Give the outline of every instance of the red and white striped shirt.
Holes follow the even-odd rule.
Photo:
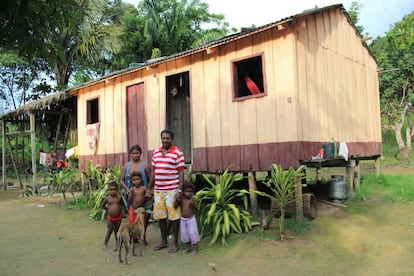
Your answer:
[[[161,191],[171,191],[175,190],[179,188],[179,171],[184,170],[185,164],[184,154],[182,150],[176,146],[172,145],[168,151],[164,155],[162,146],[155,150],[153,154],[151,163],[154,175],[154,190]]]

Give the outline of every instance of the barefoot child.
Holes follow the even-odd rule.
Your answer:
[[[118,192],[118,186],[116,182],[109,182],[108,185],[108,190],[109,194],[103,201],[101,206],[107,213],[107,231],[103,245],[103,250],[106,250],[108,247],[108,242],[113,231],[115,236],[115,241],[117,241],[117,233],[121,223],[123,217],[125,212],[125,208],[124,203],[122,197]]]
[[[187,253],[191,252],[191,255],[197,255],[197,245],[200,240],[200,236],[199,236],[195,214],[197,211],[197,204],[195,199],[193,195],[195,188],[194,184],[190,182],[185,182],[182,187],[182,193],[175,203],[176,205],[181,207],[181,219],[180,224],[181,238],[182,242],[187,243],[187,248],[182,252]]]
[[[135,222],[137,218],[137,214],[133,211],[140,207],[144,207],[145,203],[145,197],[146,187],[142,185],[142,173],[138,171],[133,171],[130,175],[131,182],[134,186],[128,191],[127,195],[129,204],[130,205],[128,215],[129,213],[129,223],[131,224]],[[148,247],[148,243],[146,239],[146,233],[147,223],[148,222],[144,221],[144,228],[143,245]]]

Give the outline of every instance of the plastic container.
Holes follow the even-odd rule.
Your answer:
[[[323,144],[323,148],[324,152],[323,157],[325,159],[333,159],[334,157],[334,147],[335,149],[334,143],[326,143],[328,144]]]

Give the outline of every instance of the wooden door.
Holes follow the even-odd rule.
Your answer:
[[[147,139],[147,127],[145,107],[144,83],[137,84],[127,87],[127,139],[128,151],[131,146],[138,144],[142,149],[142,159],[148,162],[147,155],[148,148]]]

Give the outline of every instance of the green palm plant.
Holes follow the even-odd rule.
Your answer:
[[[120,184],[120,180],[122,175],[122,167],[120,166],[114,166],[106,169],[104,176],[104,182],[107,183],[114,181],[115,182],[118,184]]]
[[[47,178],[48,178],[48,183],[50,183],[49,187],[50,187],[48,194],[50,196],[57,192],[61,192],[66,203],[67,203],[66,192],[69,191],[72,195],[74,198],[73,187],[75,185],[77,185],[75,178],[78,171],[74,168],[70,166],[66,168],[64,168],[55,173],[54,172],[50,172]]]
[[[199,219],[201,223],[201,234],[203,237],[203,234],[208,227],[212,227],[213,231],[212,230],[213,235],[211,243],[215,243],[221,235],[221,243],[225,245],[227,239],[231,232],[240,233],[249,231],[252,227],[251,218],[251,214],[247,211],[249,191],[242,189],[232,188],[237,181],[243,180],[243,175],[230,173],[227,169],[224,173],[220,175],[216,184],[206,173],[202,175],[204,179],[209,185],[196,193],[195,197],[200,207],[200,212]],[[233,202],[236,200],[241,200],[242,205],[237,205]]]
[[[98,189],[98,192],[93,195],[91,202],[93,206],[92,207],[89,213],[89,217],[92,218],[96,220],[103,220],[105,216],[105,213],[101,206],[102,203],[108,194],[107,192],[107,188],[104,184],[102,187]]]
[[[88,216],[97,220],[103,220],[105,217],[105,213],[102,208],[101,205],[106,196],[108,195],[107,190],[107,184],[112,181],[117,182],[119,187],[122,172],[122,168],[118,166],[108,167],[104,172],[100,169],[99,165],[94,166],[90,160],[87,174],[90,179],[89,184],[89,188],[88,205],[92,206]],[[92,192],[92,187],[91,182],[92,178],[97,183],[98,187],[98,191],[95,193]],[[121,194],[121,191],[118,192]]]
[[[284,170],[281,166],[276,164],[272,164],[271,175],[270,179],[263,183],[273,192],[270,195],[264,192],[256,191],[257,194],[270,198],[273,204],[277,207],[268,217],[268,225],[276,214],[280,212],[279,223],[279,230],[280,240],[285,240],[285,209],[287,205],[295,200],[295,180],[304,178],[303,167],[304,166],[300,166],[297,170],[291,167],[287,170]]]
[[[88,165],[88,170],[86,173],[87,178],[88,182],[87,181],[88,188],[86,196],[87,196],[87,204],[89,205],[93,205],[91,201],[92,201],[94,196],[93,191],[93,183],[97,183],[99,188],[99,182],[102,182],[102,171],[99,165],[94,166],[92,160],[89,160]]]
[[[89,161],[88,173],[87,174],[89,179],[88,183],[89,185],[88,194],[88,198],[87,202],[89,206],[92,206],[88,216],[94,219],[101,220],[104,218],[104,213],[101,207],[102,202],[107,195],[107,188],[104,180],[105,172],[102,171],[100,165],[93,166],[92,161]],[[98,191],[97,192],[93,192],[92,182],[96,182]]]

